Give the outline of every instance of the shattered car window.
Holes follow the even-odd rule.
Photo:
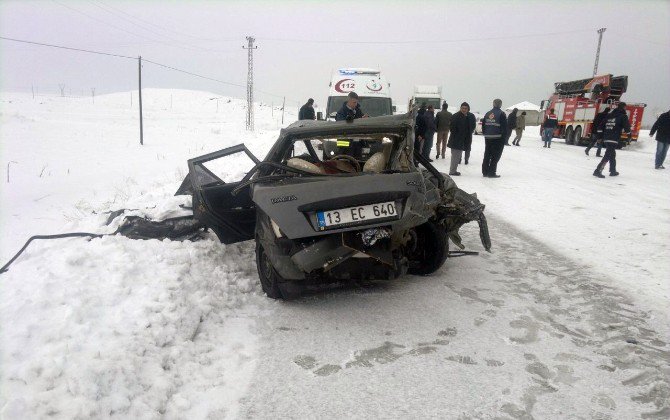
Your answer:
[[[391,163],[394,148],[400,143],[401,137],[390,135],[380,135],[378,136],[350,136],[335,138],[327,138],[305,139],[296,140],[290,154],[284,159],[283,163],[288,166],[304,170],[311,173],[326,174],[353,174],[367,172],[379,173],[398,166]]]
[[[205,169],[199,168],[198,174],[203,176],[199,183],[201,185],[214,182],[222,181],[228,183],[239,181],[254,167],[255,163],[243,152],[236,153],[220,157],[200,164]]]

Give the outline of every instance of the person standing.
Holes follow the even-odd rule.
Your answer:
[[[452,113],[448,111],[448,105],[445,101],[442,105],[442,110],[436,114],[435,120],[437,128],[437,146],[436,144],[437,154],[436,159],[439,159],[441,153],[443,159],[446,158],[444,154],[446,150],[448,138],[449,137],[450,125],[452,117]]]
[[[315,115],[315,111],[313,107],[314,99],[310,98],[309,98],[306,104],[305,104],[300,108],[299,113],[298,119],[301,120],[312,120],[316,119]]]
[[[497,164],[502,154],[505,143],[505,138],[507,131],[507,123],[506,116],[501,109],[502,103],[502,99],[495,99],[493,102],[493,107],[490,111],[486,113],[483,122],[483,134],[485,138],[485,146],[484,157],[482,165],[482,172],[484,177],[495,178],[501,177],[497,173]]]
[[[457,171],[463,152],[470,150],[472,142],[472,134],[476,126],[476,120],[474,115],[470,112],[470,107],[467,102],[463,102],[460,107],[460,111],[455,114],[451,119],[450,128],[451,134],[449,139],[447,145],[451,150],[450,167],[449,175],[454,176],[461,176],[460,172]]]
[[[368,117],[363,113],[360,107],[358,95],[353,91],[348,94],[347,99],[337,113],[335,118],[337,122],[338,121],[346,120],[347,121],[352,121],[355,119]]]
[[[435,116],[434,109],[433,105],[429,105],[424,115],[425,127],[424,143],[422,151],[422,155],[430,162],[434,161],[430,157],[430,153],[432,148],[434,139],[434,135],[437,130],[435,120]]]
[[[609,166],[610,176],[617,176],[620,174],[616,170],[616,151],[623,130],[630,136],[631,129],[628,117],[625,110],[626,104],[620,101],[616,109],[610,112],[604,123],[603,139],[606,149],[605,154],[595,170],[593,175],[599,178],[606,178],[601,172],[609,161]]]
[[[554,112],[554,108],[551,108],[548,115],[546,116],[541,128],[542,138],[544,142],[544,148],[551,148],[551,143],[555,129],[558,127],[558,119]]]
[[[657,146],[655,160],[655,169],[665,169],[663,164],[670,146],[670,111],[662,114],[659,117],[652,127],[650,133],[650,137],[653,137],[656,132],[656,136]]]
[[[522,111],[521,115],[518,116],[516,122],[515,132],[516,134],[512,144],[516,146],[520,146],[520,142],[522,135],[523,131],[524,131],[526,126],[525,121],[526,112]]]
[[[509,147],[509,139],[511,136],[512,131],[515,130],[517,123],[517,117],[518,109],[516,108],[515,107],[507,118],[507,131],[505,139],[505,145]]]
[[[601,158],[601,150],[603,146],[602,138],[603,132],[603,124],[607,117],[610,110],[608,106],[601,112],[596,115],[592,124],[591,141],[585,150],[585,154],[588,155],[591,148],[597,143],[597,147],[596,156]]]
[[[425,103],[417,110],[417,115],[415,121],[415,136],[414,149],[418,154],[422,154],[426,129],[424,115],[426,111]]]

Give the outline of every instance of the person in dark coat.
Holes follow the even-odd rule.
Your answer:
[[[300,108],[298,118],[300,120],[312,120],[316,119],[314,107],[313,108],[314,99],[310,98],[309,98],[306,104],[305,104]]]
[[[417,115],[415,121],[415,137],[414,148],[417,153],[422,154],[426,129],[424,115],[426,111],[425,103],[421,105],[421,106],[417,112]]]
[[[606,149],[604,156],[594,172],[593,175],[600,178],[605,178],[602,172],[606,164],[609,163],[610,176],[617,176],[620,174],[616,170],[616,150],[621,137],[621,133],[625,131],[630,136],[631,128],[628,117],[625,110],[626,104],[621,101],[614,110],[610,112],[603,125],[603,139]]]
[[[355,119],[368,117],[363,113],[360,107],[358,95],[353,91],[348,94],[348,98],[337,113],[335,117],[336,121],[340,121],[344,120],[348,121],[352,121]]]
[[[429,105],[424,115],[425,126],[424,141],[422,151],[422,155],[430,162],[434,161],[430,157],[430,152],[433,146],[434,137],[437,127],[435,121],[435,115],[433,106]]]
[[[502,103],[500,99],[493,100],[493,108],[484,115],[482,129],[485,140],[485,148],[484,157],[482,165],[482,172],[484,177],[495,178],[501,177],[497,173],[497,165],[501,157],[505,143],[505,138],[507,134],[507,123],[506,116],[501,109]]]
[[[441,153],[443,159],[446,158],[444,154],[446,150],[450,127],[452,113],[448,111],[448,105],[445,101],[442,105],[442,110],[436,114],[435,120],[437,128],[437,143],[436,147],[437,155],[436,159],[439,159]]]
[[[510,145],[509,140],[511,136],[512,130],[513,132],[516,127],[517,121],[517,117],[518,109],[516,108],[515,107],[507,118],[507,131],[505,139],[505,145],[508,146]]]
[[[588,155],[590,150],[593,146],[597,144],[596,156],[601,158],[601,150],[603,146],[602,137],[603,135],[602,124],[608,116],[610,110],[608,106],[603,111],[598,113],[594,119],[592,124],[591,141],[585,150],[585,154]]]
[[[659,117],[652,127],[650,133],[650,137],[653,137],[656,132],[657,147],[655,161],[655,169],[665,169],[663,165],[665,159],[669,148],[670,148],[670,111],[662,114]]]
[[[449,175],[454,176],[461,176],[460,172],[457,171],[463,152],[464,151],[470,151],[472,142],[472,134],[476,126],[476,117],[470,112],[470,107],[467,102],[463,102],[460,107],[460,111],[453,115],[451,119],[450,128],[451,133],[447,145],[451,150],[450,170]]]

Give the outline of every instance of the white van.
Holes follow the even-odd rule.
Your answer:
[[[414,93],[409,103],[408,109],[411,109],[413,105],[421,106],[424,102],[427,106],[432,104],[435,110],[441,110],[442,100],[442,89],[440,86],[426,85],[414,85]]]
[[[328,118],[333,119],[338,111],[347,100],[347,95],[352,91],[356,92],[359,98],[360,107],[363,113],[371,117],[387,115],[392,115],[395,109],[393,105],[389,89],[390,85],[381,74],[379,70],[362,68],[344,68],[336,71],[331,78],[328,100],[326,110],[326,114]]]

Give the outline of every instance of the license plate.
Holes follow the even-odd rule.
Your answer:
[[[381,203],[361,206],[350,207],[336,210],[317,212],[318,225],[321,230],[327,227],[363,223],[378,219],[395,218],[398,216],[395,201]]]

